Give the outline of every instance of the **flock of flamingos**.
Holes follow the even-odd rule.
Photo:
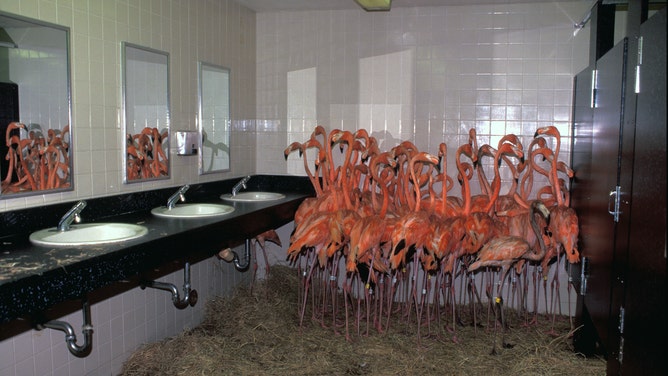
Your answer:
[[[317,195],[302,202],[295,215],[295,228],[290,240],[288,259],[298,268],[301,278],[299,309],[301,325],[309,306],[313,319],[336,330],[344,326],[346,338],[350,340],[349,316],[355,320],[357,333],[361,334],[360,323],[366,321],[366,335],[370,326],[381,332],[387,329],[393,312],[400,312],[408,322],[416,321],[418,338],[422,327],[442,319],[457,343],[456,326],[462,324],[461,310],[470,307],[474,325],[478,326],[482,309],[486,304],[488,325],[507,327],[504,316],[503,301],[516,308],[527,324],[536,323],[539,300],[544,299],[546,309],[551,310],[553,332],[556,306],[560,308],[558,272],[551,281],[551,305],[547,303],[548,268],[564,255],[570,264],[579,262],[577,214],[569,205],[568,181],[574,173],[559,157],[560,134],[554,126],[539,128],[526,148],[514,134],[503,136],[495,147],[486,144],[478,147],[475,129],[470,129],[468,142],[458,147],[454,153],[456,172],[446,172],[448,147],[442,142],[436,155],[420,150],[411,142],[405,141],[387,151],[380,151],[378,141],[362,129],[353,132],[337,130],[327,133],[324,127],[318,125],[305,143],[292,143],[285,151],[285,158],[297,151]],[[512,176],[512,183],[502,187],[501,171],[504,164]],[[484,159],[493,163],[494,176],[489,180],[483,167]],[[481,194],[472,195],[476,175]],[[451,194],[457,179],[460,195]]]
[[[60,131],[49,129],[45,138],[41,131],[28,129],[23,123],[13,122],[8,125],[6,132],[6,144],[8,152],[5,158],[9,163],[8,170],[1,183],[1,193],[7,193],[65,188],[70,186],[69,147],[68,135],[69,131],[69,125]],[[163,144],[168,136],[167,130],[161,133],[157,128],[146,127],[139,134],[127,134],[127,180],[145,179],[166,176],[168,172],[167,156],[163,148]],[[29,137],[21,138],[21,130],[24,130]]]
[[[1,194],[63,188],[69,187],[70,183],[69,150],[69,124],[60,131],[49,129],[46,136],[38,129],[28,130],[24,124],[17,122],[11,122],[6,129],[6,139],[7,153],[5,158],[8,162],[8,170],[1,183]],[[21,138],[21,130],[24,130],[28,137]]]
[[[163,143],[168,139],[168,131],[166,130],[161,133],[158,128],[146,127],[140,133],[134,134],[127,134],[126,143],[126,176],[128,180],[146,179],[167,176],[168,173],[167,156],[163,148]]]

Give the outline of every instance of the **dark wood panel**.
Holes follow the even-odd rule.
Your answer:
[[[639,91],[637,95],[633,176],[627,280],[624,304],[625,308],[624,348],[621,369],[623,374],[655,374],[666,369],[666,285],[666,136],[666,87],[666,8],[641,25],[640,32],[643,46],[640,72]]]
[[[611,335],[612,320],[610,303],[615,232],[615,223],[608,211],[610,194],[618,184],[620,141],[625,73],[626,69],[625,61],[627,50],[626,38],[597,61],[597,79],[592,131],[590,175],[590,184],[584,190],[590,194],[590,200],[585,210],[579,210],[582,239],[582,255],[590,260],[588,292],[583,299],[598,334],[605,349],[609,351],[616,341]],[[573,153],[579,153],[576,148]]]
[[[574,77],[572,146],[571,165],[575,172],[571,187],[571,206],[579,213],[586,213],[591,212],[592,196],[591,188],[593,184],[592,176],[593,114],[593,73],[596,68],[594,63]],[[576,326],[584,328],[574,333],[573,342],[576,351],[590,357],[599,351],[599,339],[593,327],[589,313],[583,303],[583,297],[581,293],[586,287],[582,280],[582,263],[572,265],[571,270],[574,289],[577,293],[577,301],[575,317]],[[587,228],[592,226],[585,221],[589,220],[588,216],[580,214],[580,226]],[[587,249],[587,244],[583,237],[585,233],[581,232],[578,244],[581,250]]]

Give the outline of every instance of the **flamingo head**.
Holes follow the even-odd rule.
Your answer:
[[[577,223],[573,223],[569,225],[570,229],[569,236],[565,239],[565,243],[563,244],[566,255],[568,259],[569,263],[578,263],[580,259],[580,255],[577,246],[577,239],[579,231]]]
[[[477,162],[477,154],[473,154],[473,152],[472,148],[470,144],[462,144],[457,150],[457,159],[459,160],[460,156],[463,155],[467,157],[473,161],[474,163]]]
[[[302,153],[302,144],[301,144],[298,142],[294,142],[288,146],[284,151],[284,156],[286,160],[287,160],[290,153],[296,150],[299,150],[300,152],[300,157]]]
[[[500,139],[498,144],[497,147],[505,143],[510,143],[521,149],[522,149],[522,145],[521,142],[518,137],[514,134],[507,134]]]
[[[340,143],[347,143],[348,145],[352,145],[354,140],[354,137],[352,133],[348,131],[343,131],[338,129],[333,131],[330,134],[330,140],[332,144]]]
[[[363,139],[366,145],[368,146],[370,142],[370,138],[367,131],[365,129],[361,128],[354,132],[354,138],[357,139]]]
[[[442,158],[447,156],[447,145],[443,142],[439,144],[439,147],[438,156]]]
[[[537,129],[534,135],[534,138],[541,136],[546,135],[552,136],[558,138],[560,137],[560,134],[558,130],[555,126],[545,126],[547,127],[542,127]]]
[[[499,148],[497,152],[497,156],[500,156],[501,154],[505,154],[517,157],[520,161],[520,163],[524,163],[524,154],[521,148],[514,145],[510,143],[503,143]],[[498,158],[498,163],[500,163],[502,158]]]
[[[317,137],[319,135],[323,136],[324,138],[328,137],[326,135],[326,131],[323,125],[317,125],[314,130],[311,136],[313,138]]]
[[[476,128],[471,128],[469,131],[469,145],[471,145],[473,149],[478,149],[477,142]]]

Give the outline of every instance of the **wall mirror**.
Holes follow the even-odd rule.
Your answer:
[[[199,116],[198,120],[201,144],[200,163],[200,174],[224,171],[230,170],[230,151],[229,147],[230,131],[230,100],[229,96],[230,72],[228,68],[200,62],[198,67],[199,85]]]
[[[0,143],[0,179],[1,183],[0,198],[13,198],[21,195],[42,194],[73,189],[72,176],[70,72],[69,57],[69,28],[0,12],[0,133],[6,140]]]
[[[158,179],[165,179],[169,177],[169,135],[170,117],[169,94],[169,54],[164,52],[123,42],[123,95],[124,133],[125,151],[123,160],[124,170],[124,182],[128,183]]]

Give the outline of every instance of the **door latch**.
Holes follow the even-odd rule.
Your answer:
[[[614,218],[614,222],[619,222],[619,216],[621,213],[620,208],[621,188],[620,186],[616,186],[614,191],[610,191],[609,196],[608,211]],[[612,209],[610,208],[612,203]]]

